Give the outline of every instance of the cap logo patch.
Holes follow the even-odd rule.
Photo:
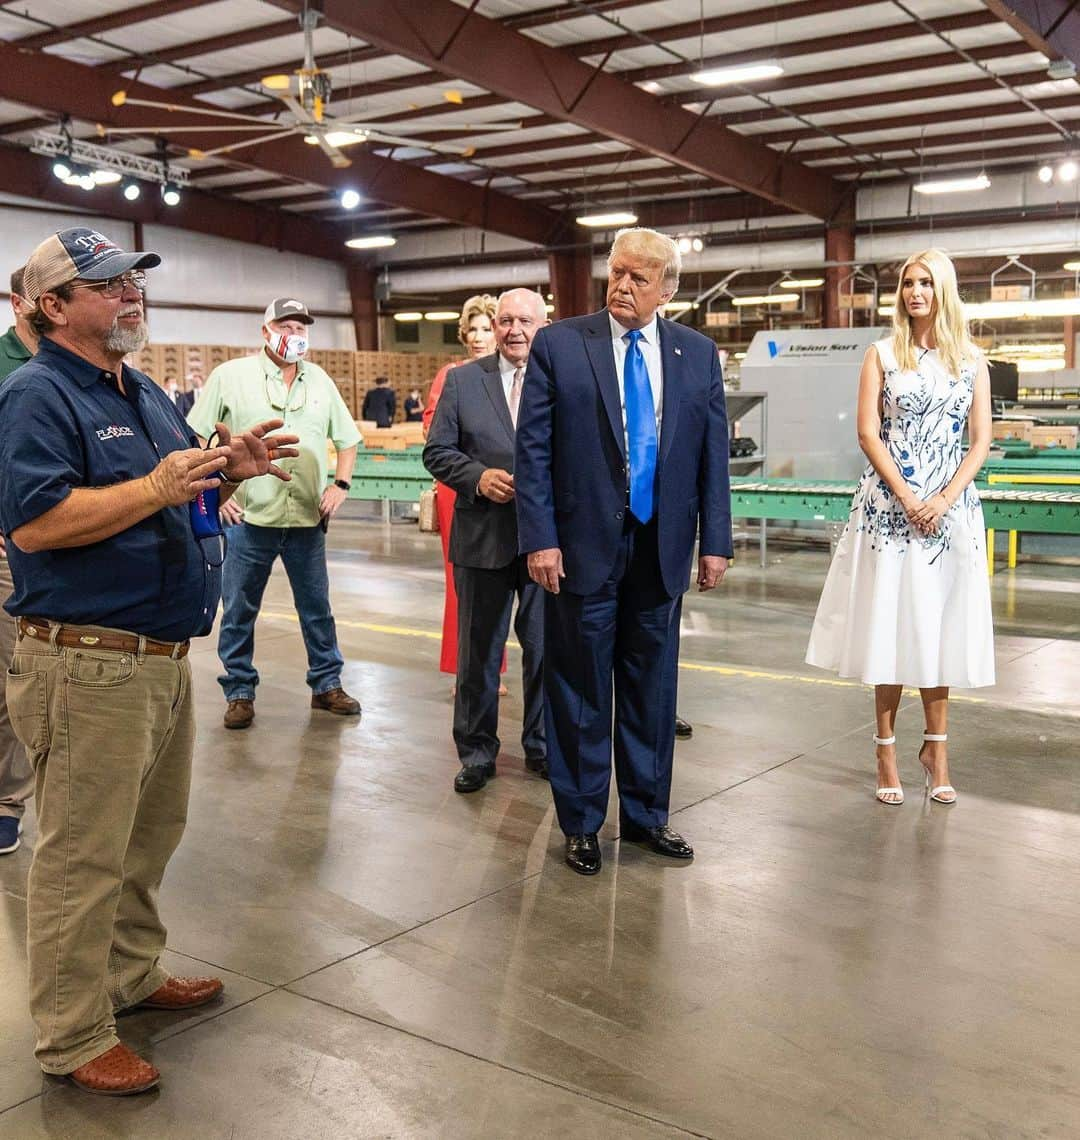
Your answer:
[[[289,308],[301,310],[305,307],[301,302],[294,300],[286,300],[279,306],[283,309]]]

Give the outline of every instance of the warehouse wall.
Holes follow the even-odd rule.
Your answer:
[[[162,254],[162,266],[153,272],[148,296],[150,333],[154,342],[169,343],[258,345],[262,311],[273,297],[290,294],[300,296],[319,317],[312,331],[313,346],[324,349],[355,349],[355,335],[350,316],[350,301],[343,264],[274,250],[159,225],[145,225],[143,232],[144,247]],[[24,261],[40,241],[59,229],[82,225],[96,227],[126,249],[134,247],[134,228],[130,223],[49,207],[0,193],[0,286],[6,291],[6,276]]]

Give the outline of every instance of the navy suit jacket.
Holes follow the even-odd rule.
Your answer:
[[[504,568],[518,557],[517,524],[513,501],[500,504],[477,493],[477,485],[484,470],[495,467],[514,472],[514,429],[498,366],[498,353],[450,369],[432,422],[423,454],[424,464],[433,477],[457,492],[449,543],[449,561],[454,565],[484,569]]]
[[[559,547],[563,556],[566,590],[583,595],[595,592],[610,575],[615,562],[628,508],[624,428],[608,312],[566,319],[538,331],[532,345],[523,388],[516,440],[515,485],[520,553]],[[662,428],[659,444],[656,507],[660,564],[665,589],[672,598],[688,589],[694,542],[700,525],[700,554],[733,556],[728,467],[729,441],[722,377],[715,343],[701,334],[669,320],[658,320],[663,376]]]

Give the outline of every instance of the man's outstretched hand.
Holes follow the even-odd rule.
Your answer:
[[[299,443],[299,436],[292,434],[268,435],[284,425],[284,420],[273,419],[258,424],[234,437],[225,424],[217,422],[218,447],[228,449],[228,461],[223,472],[226,479],[233,482],[270,474],[284,481],[290,481],[291,475],[278,467],[275,461],[299,455],[299,450],[293,445]]]

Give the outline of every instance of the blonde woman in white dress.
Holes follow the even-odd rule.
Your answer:
[[[877,801],[899,806],[905,798],[897,766],[895,720],[904,685],[920,688],[926,726],[918,758],[925,772],[930,799],[951,805],[957,799],[948,773],[947,730],[949,687],[972,688],[994,684],[993,636],[982,509],[973,481],[988,455],[991,438],[991,404],[987,362],[968,335],[952,261],[934,248],[914,255],[901,267],[891,336],[869,347],[860,373],[857,420],[859,445],[869,461],[853,499],[851,513],[823,588],[805,660],[875,686]],[[970,443],[965,456],[960,445],[965,423]]]

